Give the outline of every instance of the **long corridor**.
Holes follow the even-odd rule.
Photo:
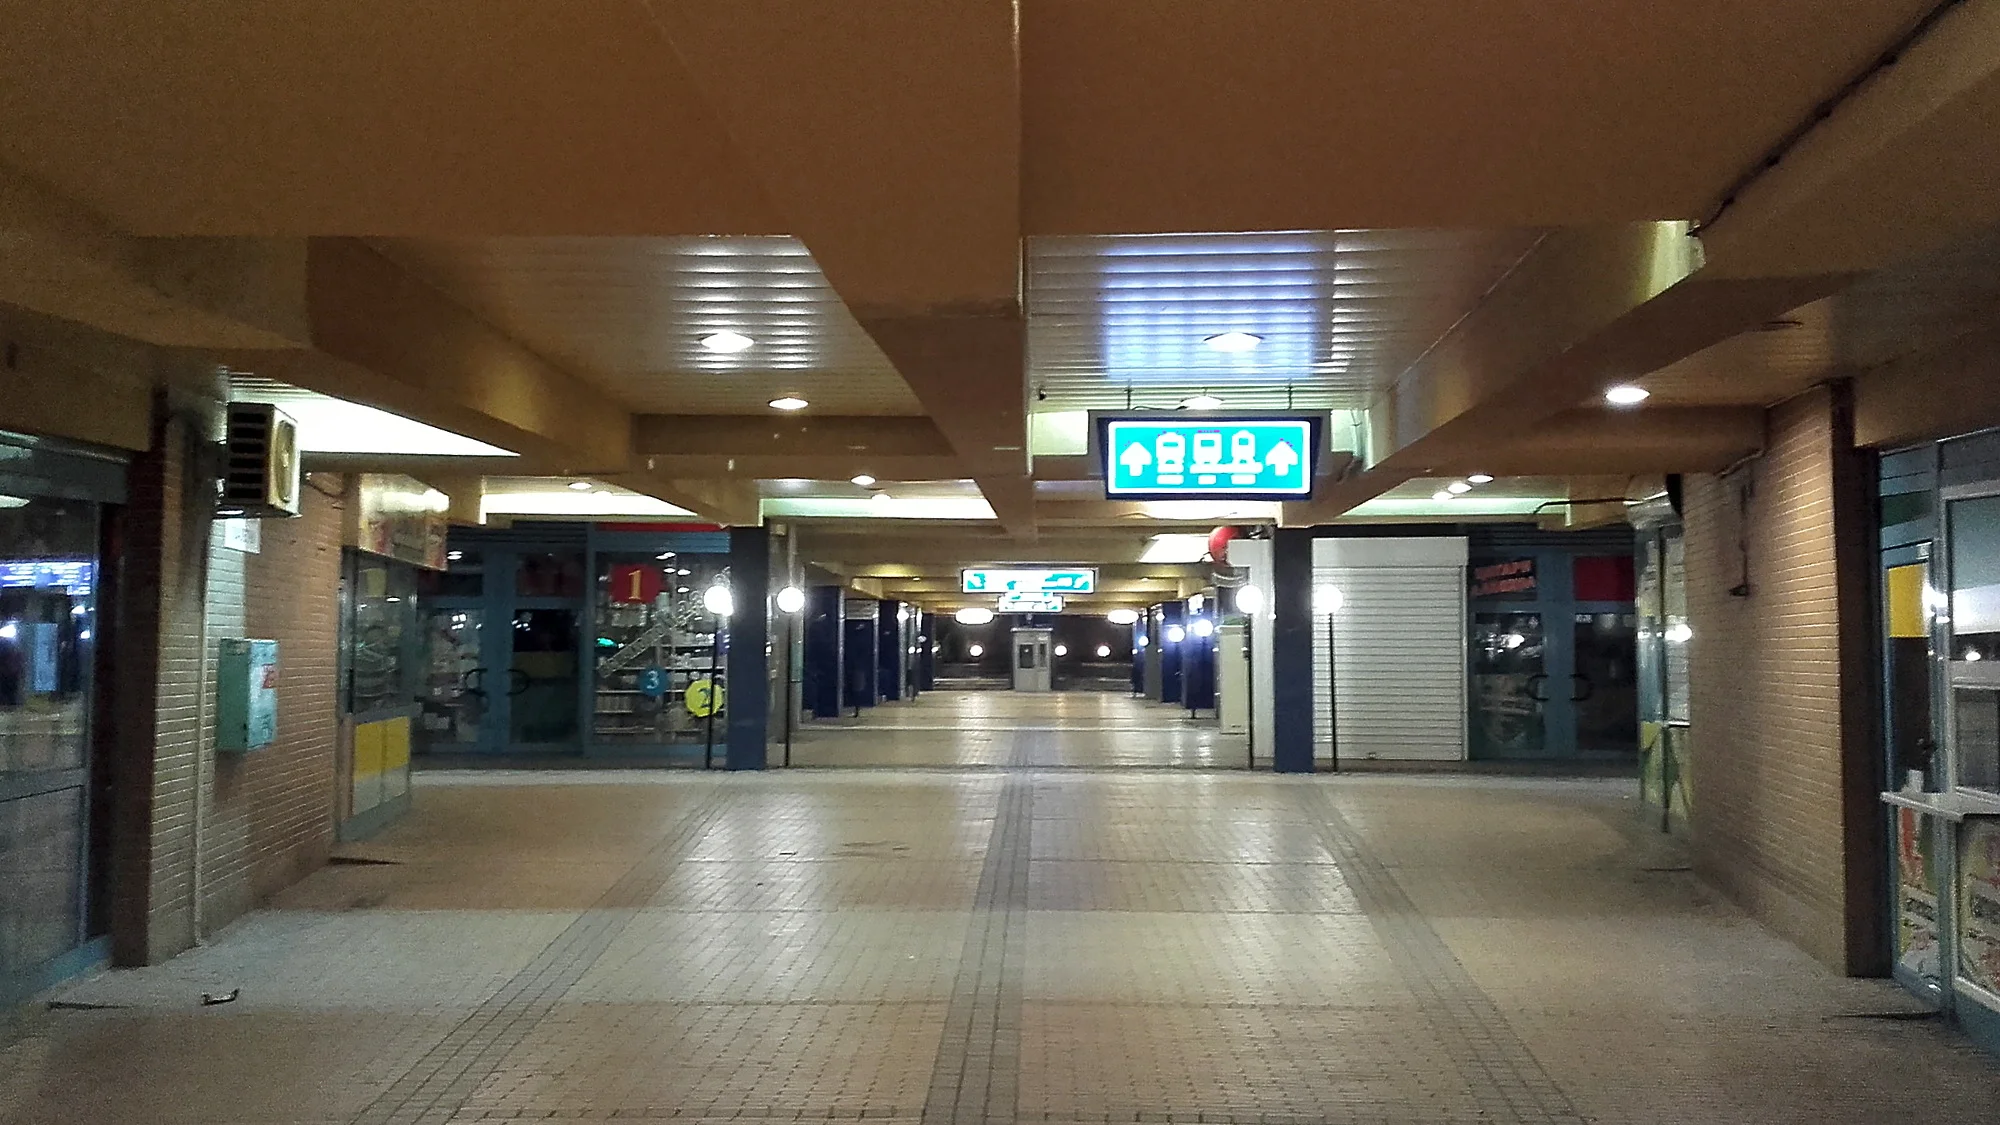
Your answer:
[[[2000,1069],[1880,982],[1839,979],[1705,891],[1674,852],[1637,826],[1627,782],[1048,769],[1032,763],[1045,739],[1118,740],[1119,729],[1041,730],[1027,719],[902,732],[946,758],[981,735],[993,749],[977,768],[695,775],[670,772],[424,774],[412,816],[196,950],[160,967],[86,979],[10,1030],[0,1062],[0,1120],[25,1125],[380,1125],[505,1119],[1039,1122],[1991,1122],[2000,1099]],[[993,706],[983,698],[937,696],[938,712]]]

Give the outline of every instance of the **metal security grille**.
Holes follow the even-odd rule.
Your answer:
[[[1339,752],[1342,759],[1462,760],[1465,756],[1466,686],[1464,575],[1463,567],[1319,567],[1314,570],[1315,588],[1336,587],[1345,599],[1332,628],[1337,659]],[[1328,618],[1315,614],[1315,752],[1323,758],[1329,755]]]

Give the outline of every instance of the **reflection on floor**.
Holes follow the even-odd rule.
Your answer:
[[[1172,738],[1149,729],[1010,730],[966,699],[964,727],[897,732],[901,744],[947,761],[985,734],[993,768],[722,773],[437,773],[420,778],[414,813],[362,853],[392,863],[327,868],[196,952],[154,969],[109,974],[65,989],[60,999],[92,1008],[35,1013],[0,1052],[0,1119],[11,1125],[453,1123],[501,1117],[570,1121],[781,1119],[912,1122],[1755,1122],[1993,1122],[2000,1068],[1934,1022],[1867,1018],[1911,1008],[1891,985],[1838,979],[1742,917],[1691,879],[1670,849],[1634,826],[1628,782],[1534,779],[1046,769],[1033,763],[1046,739],[1103,754]],[[242,989],[235,1003],[202,1008],[200,993]]]
[[[1109,692],[1018,693],[1007,691],[941,692],[926,693],[915,700],[873,707],[856,718],[808,721],[795,736],[792,761],[795,766],[994,768],[1246,768],[1247,738],[1220,733],[1214,710],[1192,713],[1183,708]]]

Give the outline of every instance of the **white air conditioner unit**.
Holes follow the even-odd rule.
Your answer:
[[[217,516],[239,518],[265,518],[294,517],[300,514],[300,464],[296,422],[269,403],[231,403],[227,410],[224,465],[218,496]]]

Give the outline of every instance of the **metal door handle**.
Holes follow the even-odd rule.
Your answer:
[[[483,697],[485,693],[483,685],[487,670],[483,668],[473,668],[463,674],[460,680],[461,693]]]
[[[1538,673],[1529,677],[1528,684],[1528,695],[1534,701],[1544,703],[1549,702],[1549,698],[1539,692],[1539,688],[1550,677],[1546,674]]]
[[[1594,694],[1594,682],[1587,676],[1579,674],[1572,674],[1570,678],[1573,682],[1573,693],[1570,702],[1581,702],[1590,699]],[[1582,694],[1576,694],[1575,690],[1576,684],[1581,684],[1583,689]]]
[[[527,673],[519,669],[509,669],[510,684],[508,694],[510,696],[517,696],[523,693],[529,688],[530,678]]]

